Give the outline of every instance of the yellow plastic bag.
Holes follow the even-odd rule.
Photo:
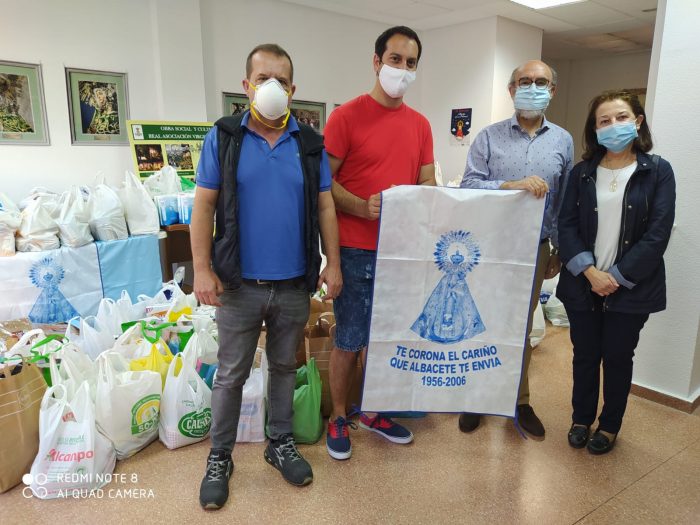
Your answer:
[[[165,343],[160,340],[156,343],[153,343],[149,355],[131,360],[129,368],[133,371],[149,370],[157,372],[161,375],[162,385],[164,387],[169,367],[174,357]]]

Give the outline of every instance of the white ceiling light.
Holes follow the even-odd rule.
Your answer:
[[[509,0],[512,2],[520,4],[530,8],[537,9],[542,9],[560,6],[568,4],[579,3],[588,0]]]

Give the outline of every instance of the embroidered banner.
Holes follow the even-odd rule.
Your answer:
[[[10,257],[0,258],[0,298],[0,320],[7,320],[29,317],[33,323],[50,323],[65,322],[76,316],[86,316],[94,314],[102,297],[102,286],[96,245],[92,243],[76,249],[64,247],[56,250],[20,253]]]
[[[121,240],[92,243],[76,249],[64,247],[51,251],[18,253],[10,257],[0,257],[0,320],[10,320],[28,317],[35,323],[51,323],[66,322],[78,315],[85,317],[96,314],[99,303],[103,296],[118,299],[122,290],[127,290],[134,300],[141,294],[152,296],[162,287],[162,279],[157,235],[144,235]]]
[[[537,199],[525,192],[402,186],[383,192],[372,314],[362,408],[367,411],[471,412],[514,417],[521,372],[528,314],[546,199]]]

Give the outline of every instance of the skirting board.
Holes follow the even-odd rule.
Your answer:
[[[671,396],[636,384],[632,384],[631,393],[640,397],[681,411],[687,413],[691,413],[695,411],[700,404],[700,396],[693,401],[688,401]]]

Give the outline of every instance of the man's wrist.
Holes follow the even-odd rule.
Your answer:
[[[205,272],[211,270],[211,262],[206,262],[201,263],[194,263],[193,268],[194,272],[198,273]]]

